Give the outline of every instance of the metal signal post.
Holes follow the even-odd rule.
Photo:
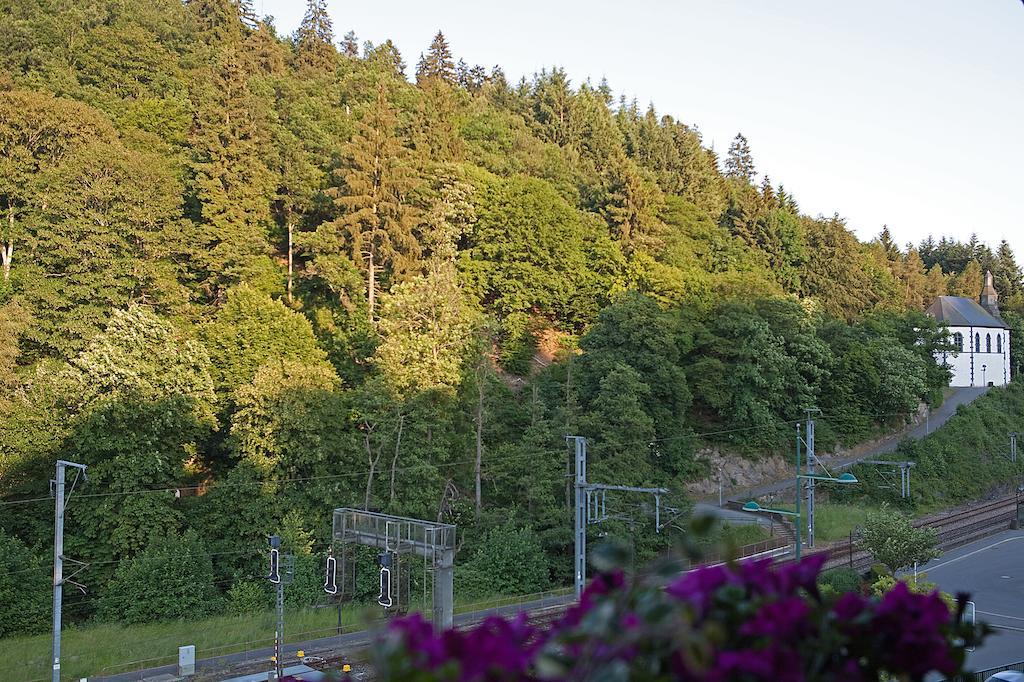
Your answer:
[[[284,638],[284,586],[291,582],[294,576],[294,555],[280,555],[281,538],[277,535],[269,537],[270,549],[270,571],[267,578],[276,588],[276,620],[274,654],[273,658],[274,666],[270,679],[279,680],[283,673],[282,659]],[[282,568],[282,558],[285,560]]]

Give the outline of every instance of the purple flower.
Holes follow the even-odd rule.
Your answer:
[[[810,610],[806,603],[798,597],[789,597],[779,601],[771,602],[763,605],[756,614],[742,625],[739,631],[741,635],[757,637],[768,635],[776,639],[790,639],[808,631],[811,625],[808,617]]]
[[[885,645],[882,649],[882,659],[890,670],[900,670],[916,677],[935,670],[948,675],[956,671],[956,665],[950,654],[945,631],[951,621],[948,608],[937,592],[925,595],[912,593],[904,582],[899,582],[881,599],[871,624],[872,631]]]
[[[832,607],[832,611],[840,621],[851,621],[863,612],[867,606],[866,600],[859,594],[852,592],[848,592],[841,595]]]
[[[736,577],[724,564],[688,572],[668,585],[666,589],[667,594],[681,601],[692,603],[697,606],[702,615],[707,610],[715,593],[722,585],[739,583]]]

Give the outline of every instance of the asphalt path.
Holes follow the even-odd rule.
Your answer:
[[[919,440],[943,425],[955,414],[958,407],[972,402],[987,391],[987,387],[955,388],[939,408],[931,412],[926,421],[909,430],[895,434],[881,441],[869,450],[850,456],[833,458],[821,457],[830,471],[838,471],[849,467],[864,459],[875,459],[895,452],[900,443],[906,439]],[[718,517],[729,523],[749,523],[756,522],[766,526],[769,520],[763,515],[746,513],[722,508],[709,501],[694,504],[694,512]],[[792,489],[794,485],[793,477],[773,482],[732,493],[727,497],[731,500],[744,501],[758,498]]]
[[[927,580],[936,583],[945,593],[969,592],[976,607],[977,619],[998,627],[984,645],[968,655],[968,669],[984,670],[1024,661],[1024,531],[1006,531],[954,549],[918,569],[927,574]]]

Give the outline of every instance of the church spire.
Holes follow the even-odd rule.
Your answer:
[[[979,299],[980,303],[988,312],[997,317],[1001,317],[998,306],[998,295],[994,287],[993,278],[991,271],[986,271],[985,284]]]

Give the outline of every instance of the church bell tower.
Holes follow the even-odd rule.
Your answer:
[[[1000,314],[998,306],[998,295],[994,287],[992,272],[987,270],[985,278],[985,284],[980,296],[979,301],[982,307],[995,317],[1000,318]]]

